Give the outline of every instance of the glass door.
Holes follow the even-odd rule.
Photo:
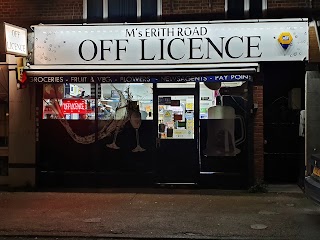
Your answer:
[[[198,126],[198,100],[195,87],[188,89],[157,89],[156,100],[157,108],[156,121],[157,125],[156,148],[156,172],[157,182],[163,184],[196,184],[199,173],[199,166],[197,140],[198,136],[197,132]]]
[[[200,126],[199,130],[200,154],[200,169],[201,183],[211,187],[240,188],[246,187],[251,180],[252,159],[251,152],[252,133],[250,121],[252,121],[252,88],[249,81],[244,82],[238,81],[236,82],[206,83],[200,83]]]

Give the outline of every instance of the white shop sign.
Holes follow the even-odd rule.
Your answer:
[[[35,35],[34,64],[84,64],[117,65],[124,64],[128,65],[169,64],[193,64],[243,62],[282,61],[300,61],[308,59],[308,21],[287,22],[221,23],[183,23],[179,24],[129,25],[125,24],[119,25],[105,25],[95,26],[91,25],[49,26],[44,25],[34,26]],[[280,44],[279,38],[291,42],[285,46]]]
[[[5,41],[5,49],[6,53],[12,54],[18,56],[26,56],[28,55],[27,46],[27,30],[7,23],[4,23]]]

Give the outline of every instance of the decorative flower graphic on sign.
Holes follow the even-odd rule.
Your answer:
[[[292,42],[293,39],[291,34],[289,33],[291,32],[282,32],[278,38],[278,40],[283,49],[286,50]]]

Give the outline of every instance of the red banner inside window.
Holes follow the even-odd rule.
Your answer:
[[[88,113],[87,109],[87,105],[86,100],[80,99],[63,99],[62,102],[62,110],[63,114],[71,114],[73,113],[84,114]]]

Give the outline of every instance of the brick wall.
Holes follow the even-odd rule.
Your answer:
[[[310,1],[308,0],[268,0],[267,13],[267,18],[299,18],[304,17],[302,18],[307,18],[312,16],[312,11],[310,7]]]
[[[0,3],[0,21],[5,21],[23,27],[28,27],[33,24],[46,23],[78,23],[82,22],[83,0],[49,0],[45,1],[41,0],[31,0],[27,1],[21,0],[2,0]],[[224,19],[225,7],[225,0],[163,0],[163,13],[164,19],[168,18],[171,15],[188,15],[189,17],[180,20],[198,20],[200,15],[205,19]],[[278,17],[287,17],[292,12],[293,16],[305,17],[309,7],[310,1],[308,0],[268,0],[268,15]],[[313,0],[313,8],[320,10],[320,0]],[[198,19],[195,15],[193,19],[189,14],[198,15]],[[282,11],[287,8],[289,11]],[[273,15],[276,11],[277,15]]]
[[[254,154],[254,177],[256,181],[261,180],[264,178],[264,136],[263,132],[264,132],[263,110],[263,86],[258,83],[253,88],[253,102],[259,105],[256,113],[255,114],[254,119],[253,140],[254,144],[253,148]]]
[[[223,13],[224,15],[225,7],[225,0],[163,0],[163,15],[176,14],[190,14],[209,13]]]
[[[304,8],[309,7],[309,0],[268,0],[268,9],[283,8]]]
[[[225,11],[225,0],[163,0],[163,15],[172,14],[182,14],[203,13],[220,13]],[[310,0],[268,0],[267,3],[268,9],[273,10],[280,8],[281,9],[288,9],[309,8],[310,4]],[[313,6],[319,8],[320,6],[320,0],[313,0]]]
[[[163,0],[163,16],[164,20],[168,19],[185,20],[206,20],[225,19],[225,0]],[[297,17],[307,17],[311,16],[310,1],[308,0],[267,0],[267,18],[274,18]],[[320,0],[313,0],[313,4],[314,8],[320,10]],[[189,17],[183,18],[178,16],[182,16],[187,14]],[[193,15],[190,19],[190,15],[190,14],[194,14]]]
[[[80,21],[83,17],[83,0],[45,0],[47,1],[39,0],[31,0],[27,1],[23,0],[2,0],[0,3],[0,21],[4,21],[13,24],[23,27],[28,28],[30,27],[30,25],[42,23],[68,23],[76,21]]]

